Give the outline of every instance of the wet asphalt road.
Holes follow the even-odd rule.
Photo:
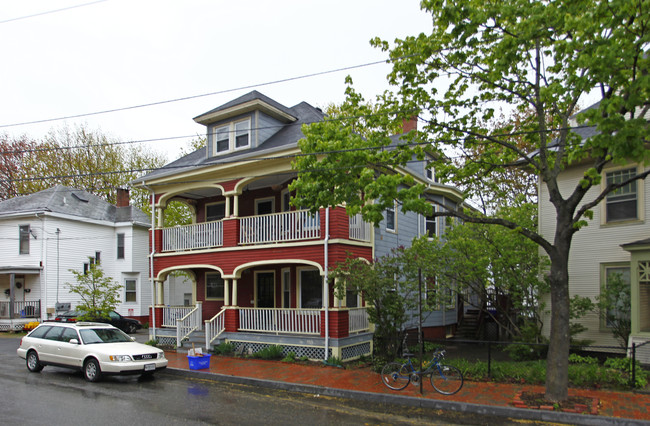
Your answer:
[[[136,377],[109,377],[98,383],[87,383],[81,373],[54,367],[45,367],[41,373],[30,373],[15,351],[19,343],[19,337],[0,337],[0,400],[2,404],[1,423],[27,425],[138,425],[253,424],[314,425],[393,424],[397,425],[428,424],[451,424],[450,419],[440,422],[422,418],[416,410],[411,409],[405,415],[387,413],[383,407],[355,406],[338,399],[291,393],[182,377],[161,373],[150,379],[143,380]]]

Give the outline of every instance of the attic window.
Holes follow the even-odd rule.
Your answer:
[[[231,123],[214,129],[214,150],[215,154],[224,153],[249,147],[251,138],[251,123],[250,119],[240,121]]]

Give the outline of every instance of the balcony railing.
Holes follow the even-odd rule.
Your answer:
[[[370,329],[370,324],[366,308],[350,308],[348,312],[349,318],[349,333],[357,333],[367,331]]]
[[[179,226],[163,229],[163,251],[179,251],[215,247],[219,247],[223,245],[223,222],[219,221],[208,222],[189,225]]]
[[[162,327],[177,327],[177,319],[181,319],[193,310],[194,310],[195,306],[166,306],[163,308],[163,312]]]
[[[320,237],[320,222],[318,214],[313,214],[306,210],[288,212],[256,216],[240,218],[240,244],[254,244],[273,243],[311,239]]]
[[[354,240],[365,241],[370,241],[370,239],[372,228],[370,223],[365,222],[360,214],[354,215],[356,216],[349,217],[349,238]]]
[[[0,302],[0,318],[4,319],[17,318],[39,318],[40,316],[41,305],[40,300],[35,301],[14,301],[13,308],[13,314],[9,315],[11,310],[9,301]]]
[[[320,335],[321,317],[321,310],[317,309],[289,309],[267,308],[239,308],[239,331],[246,331],[272,333],[288,333]]]

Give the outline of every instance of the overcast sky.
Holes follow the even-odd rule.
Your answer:
[[[16,126],[8,125],[128,107],[229,90],[383,60],[386,54],[370,46],[369,40],[376,36],[389,41],[431,30],[431,17],[419,9],[419,0],[277,0],[273,1],[171,0],[0,0],[0,35],[3,64],[0,70],[0,132],[15,136],[26,134],[37,140],[52,129],[83,124],[122,140],[139,140],[183,136],[189,139],[154,142],[153,146],[173,160],[187,140],[204,133],[204,127],[193,122],[194,117],[250,91],[250,88],[159,105],[79,118]],[[388,87],[385,79],[390,67],[383,64],[255,87],[259,91],[289,107],[303,101],[319,107],[343,101],[345,75],[351,75],[357,88],[369,100]]]

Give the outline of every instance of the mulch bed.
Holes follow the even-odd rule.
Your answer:
[[[544,393],[540,393],[527,391],[520,391],[515,397],[512,404],[516,407],[521,408],[538,409],[542,410],[557,411],[598,415],[598,410],[599,402],[598,398],[587,397],[583,396],[571,396],[566,400],[559,403],[555,403],[548,401],[544,398]]]

